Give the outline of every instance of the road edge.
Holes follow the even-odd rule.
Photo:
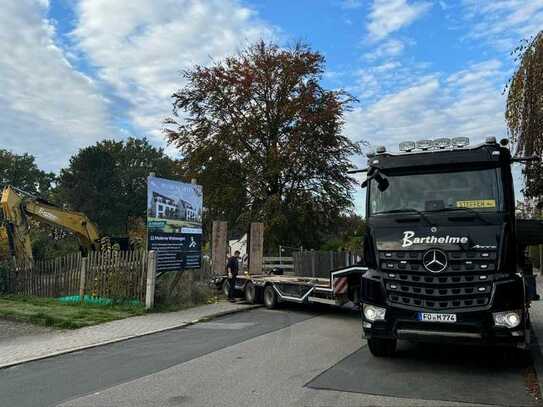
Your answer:
[[[253,305],[247,305],[246,307],[214,313],[189,322],[183,322],[171,326],[150,331],[139,334],[131,335],[91,344],[67,349],[39,356],[22,359],[4,364],[0,364],[0,370],[35,361],[42,360],[62,355],[76,352],[103,346],[128,340],[173,330],[187,327],[199,323],[215,319],[220,317],[247,311],[262,307],[263,305],[255,304]]]

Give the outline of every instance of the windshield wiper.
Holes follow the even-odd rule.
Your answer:
[[[426,215],[422,211],[412,208],[403,208],[399,209],[395,209],[387,211],[379,212],[379,214],[384,214],[405,213],[414,213],[418,214],[421,218],[425,220],[426,223],[430,226],[434,226],[433,224]]]
[[[491,224],[488,220],[483,217],[480,213],[472,208],[464,207],[445,207],[447,208],[443,208],[436,210],[428,211],[431,212],[446,212],[459,211],[463,211],[468,212],[473,215],[486,224]]]

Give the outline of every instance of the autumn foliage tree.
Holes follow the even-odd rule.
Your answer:
[[[173,116],[165,121],[165,132],[168,140],[182,152],[188,170],[204,184],[205,207],[220,213],[222,208],[235,213],[236,219],[228,219],[239,225],[246,225],[251,221],[263,221],[266,225],[266,241],[268,249],[280,243],[310,247],[319,247],[323,233],[330,228],[338,217],[352,206],[351,187],[352,179],[347,175],[352,155],[360,152],[360,147],[342,134],[344,112],[349,109],[355,98],[342,90],[327,90],[320,84],[325,62],[324,57],[301,43],[287,49],[260,41],[236,55],[208,66],[197,66],[183,73],[184,86],[173,94]],[[213,173],[214,188],[208,188],[205,181],[208,173]]]
[[[507,98],[506,117],[511,139],[516,145],[517,153],[521,155],[536,155],[543,158],[543,30],[531,40],[523,43],[515,51],[519,59],[519,64],[509,84]],[[525,195],[529,197],[543,198],[543,166],[541,162],[534,162],[527,165],[524,172],[525,180]]]

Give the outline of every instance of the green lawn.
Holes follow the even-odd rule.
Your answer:
[[[139,305],[102,305],[80,304],[61,304],[57,299],[49,298],[14,296],[0,296],[0,318],[32,323],[37,325],[68,329],[74,329],[138,315],[146,313],[144,307]]]

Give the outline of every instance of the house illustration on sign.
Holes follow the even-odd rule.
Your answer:
[[[152,205],[152,209],[153,215],[159,218],[177,218],[177,206],[174,199],[158,193],[153,191]]]
[[[195,209],[191,203],[187,201],[180,199],[179,199],[177,203],[177,207],[179,215],[179,219],[190,221],[197,221],[197,214]]]
[[[153,192],[152,199],[151,216],[154,216],[158,218],[183,220],[190,221],[199,221],[199,215],[193,205],[188,201],[181,199],[176,200],[172,198],[157,192]]]

